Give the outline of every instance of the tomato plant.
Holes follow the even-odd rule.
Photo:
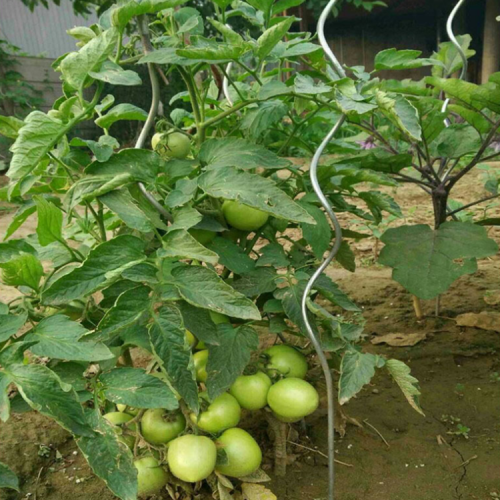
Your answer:
[[[94,471],[122,500],[131,500],[164,483],[163,464],[180,480],[192,482],[208,478],[215,468],[217,450],[212,438],[203,435],[237,425],[236,404],[254,410],[267,404],[282,420],[297,420],[313,412],[319,403],[315,388],[303,379],[309,366],[302,353],[282,344],[268,349],[269,369],[278,380],[270,387],[264,374],[241,377],[248,364],[258,359],[259,331],[284,339],[307,334],[300,307],[306,286],[335,236],[306,171],[288,158],[312,156],[336,120],[343,120],[342,134],[326,146],[328,155],[318,169],[319,181],[333,209],[377,226],[386,214],[403,215],[395,200],[375,187],[415,181],[434,199],[435,226],[404,226],[386,231],[380,261],[394,268],[394,277],[416,295],[427,299],[444,292],[456,278],[475,269],[477,259],[498,251],[482,226],[492,221],[447,221],[466,207],[448,208],[451,188],[479,162],[497,157],[490,147],[500,124],[497,100],[500,82],[497,73],[483,86],[447,77],[459,68],[453,47],[445,44],[432,58],[420,58],[416,51],[385,50],[377,56],[372,74],[360,67],[346,68],[347,76],[338,78],[311,34],[298,31],[297,19],[285,14],[284,2],[253,0],[233,8],[228,1],[214,0],[212,18],[203,18],[197,9],[184,7],[185,0],[130,0],[111,6],[94,26],[69,30],[78,41],[78,50],[63,55],[53,63],[63,82],[63,94],[48,113],[34,111],[23,121],[2,116],[0,132],[14,139],[8,185],[0,191],[2,198],[18,206],[0,245],[1,283],[13,289],[14,299],[0,305],[0,420],[8,420],[14,395],[70,432]],[[339,404],[345,404],[369,382],[377,369],[386,368],[416,412],[420,412],[418,383],[404,363],[366,352],[358,345],[363,337],[362,311],[328,275],[321,275],[306,303],[310,325],[338,369]],[[248,468],[261,461],[254,445],[233,429],[218,438],[226,450],[228,475],[240,474],[239,451],[249,453]],[[149,112],[104,94],[105,82],[117,86],[151,85],[153,99]],[[432,65],[433,76],[421,83],[379,79],[378,71]],[[112,134],[124,120],[144,123],[134,148],[125,147]],[[367,235],[347,229],[336,262],[354,272],[355,258],[349,244]],[[159,116],[159,87],[173,79],[181,79],[186,89],[164,104],[164,116]],[[17,239],[16,232],[34,214],[38,219],[35,233]],[[204,424],[223,399],[233,407],[222,409],[223,424]],[[93,139],[78,137],[79,125],[91,120],[98,131]],[[143,349],[149,361],[145,367],[135,366],[130,350]],[[143,81],[131,63],[149,68],[149,82]],[[442,92],[451,98],[451,105],[442,112]],[[142,457],[153,449],[155,459]],[[246,28],[232,29],[233,21]],[[420,273],[422,265],[434,272]]]

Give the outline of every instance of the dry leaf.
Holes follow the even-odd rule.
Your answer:
[[[264,486],[259,484],[251,483],[242,483],[241,486],[244,500],[277,500],[277,497],[268,489]]]
[[[457,326],[463,326],[479,328],[481,329],[494,331],[500,333],[500,313],[487,311],[483,311],[480,313],[468,313],[457,316],[456,320]]]
[[[489,305],[496,305],[500,304],[500,290],[493,290],[486,292],[486,293],[483,299]]]
[[[247,476],[240,478],[243,482],[252,483],[256,483],[267,482],[271,480],[271,479],[263,470],[259,468],[258,470]]]
[[[390,346],[399,347],[413,346],[426,338],[427,334],[423,332],[418,333],[393,333],[381,336],[377,336],[371,340],[371,343],[375,345],[385,343]]]

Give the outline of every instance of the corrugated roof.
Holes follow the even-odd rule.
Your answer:
[[[61,0],[59,7],[51,3],[48,9],[38,5],[32,13],[20,0],[0,0],[0,38],[4,39],[31,55],[40,55],[50,58],[56,58],[65,53],[76,50],[75,39],[66,34],[66,30],[74,26],[89,26],[97,21],[97,17],[94,13],[85,18],[74,14],[71,2],[67,0]]]

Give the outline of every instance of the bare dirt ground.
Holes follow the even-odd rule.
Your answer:
[[[440,317],[433,317],[434,302],[423,302],[426,319],[416,321],[410,295],[390,278],[390,271],[373,263],[375,239],[364,239],[355,246],[358,268],[354,275],[334,265],[327,272],[363,308],[366,321],[366,350],[405,361],[419,380],[425,417],[418,414],[407,404],[399,389],[383,371],[354,399],[344,407],[344,412],[362,424],[362,428],[349,425],[343,438],[337,438],[337,459],[351,466],[336,465],[336,500],[492,500],[500,497],[500,334],[493,331],[457,326],[454,318],[463,312],[500,311],[500,305],[489,305],[484,301],[485,293],[500,290],[500,256],[481,261],[476,275],[462,277],[442,298]],[[22,493],[0,492],[0,500],[14,500],[25,498],[52,500],[106,500],[114,498],[101,481],[94,477],[69,435],[45,417],[31,412],[14,415],[8,423],[0,423],[0,460],[10,465],[21,477]],[[289,435],[290,465],[285,479],[273,478],[270,487],[280,500],[325,499],[327,487],[326,448],[327,425],[324,405],[309,419],[305,427],[294,426]],[[394,194],[408,216],[406,222],[412,224],[431,221],[431,207],[426,194],[406,185]],[[426,333],[427,338],[413,347],[390,347],[372,344],[370,340],[389,333]],[[484,195],[479,175],[474,175],[458,188],[455,198],[465,202]],[[272,477],[270,451],[264,423],[256,416],[252,425],[265,450],[264,468]],[[19,231],[18,237],[34,231],[35,222],[31,221]],[[0,235],[5,229],[10,215],[0,212]],[[322,386],[317,369],[312,371],[311,377],[321,391]],[[493,229],[489,234],[500,243],[500,229]],[[8,300],[6,289],[0,286],[2,300]],[[343,217],[343,225],[349,228],[351,217]],[[470,430],[458,434],[458,423]],[[498,206],[487,215],[499,217]]]

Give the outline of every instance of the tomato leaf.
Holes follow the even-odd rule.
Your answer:
[[[27,319],[27,313],[23,312],[22,314],[16,315],[10,314],[0,315],[0,342],[4,342],[17,333],[19,329],[23,326]]]
[[[160,308],[157,314],[153,314],[153,323],[149,330],[150,341],[154,355],[159,363],[162,370],[167,376],[172,385],[179,393],[193,411],[197,414],[199,405],[198,396],[198,391],[190,347],[187,341],[181,313],[175,305],[166,303]]]
[[[258,336],[255,330],[249,326],[244,325],[234,329],[231,324],[218,324],[217,329],[219,342],[216,344],[208,344],[209,353],[207,367],[207,387],[209,396],[212,400],[230,388],[236,377],[240,375],[250,360],[251,353],[258,348]]]
[[[38,292],[40,280],[44,273],[42,265],[37,257],[32,254],[24,253],[19,256],[6,262],[0,264],[0,268],[2,268],[2,281],[9,286],[27,286]]]
[[[53,242],[62,240],[62,229],[63,215],[61,210],[51,202],[39,196],[33,197],[37,209],[38,217],[37,234],[40,245],[45,246]]]
[[[117,105],[112,108],[104,115],[95,120],[96,125],[104,129],[109,129],[115,122],[123,120],[145,121],[148,115],[147,112],[136,106],[128,103],[123,103]]]
[[[126,367],[124,368],[117,368],[100,375],[99,379],[103,385],[103,391],[106,398],[116,404],[124,404],[132,407],[141,408],[164,408],[168,410],[173,410],[179,408],[179,403],[171,389],[159,378],[149,375],[143,369]]]
[[[210,263],[216,265],[219,259],[218,255],[201,244],[187,231],[183,229],[179,229],[171,231],[163,237],[163,248],[158,251],[158,256],[166,258],[193,259]]]
[[[418,380],[410,374],[411,370],[406,364],[401,361],[394,359],[386,360],[386,367],[389,372],[402,391],[408,402],[413,409],[424,416],[424,414],[420,406],[420,395],[421,395],[419,387]]]
[[[15,490],[20,492],[19,484],[19,480],[17,476],[8,466],[1,462],[0,463],[0,488],[7,488]]]
[[[54,281],[42,294],[42,303],[54,305],[66,303],[72,300],[80,298],[108,286],[118,279],[123,271],[145,260],[144,248],[145,244],[140,239],[130,235],[121,235],[94,248],[80,267],[74,269],[67,274]]]
[[[252,271],[255,267],[255,261],[248,256],[241,247],[226,238],[216,237],[207,247],[219,256],[219,262],[227,268],[236,274],[243,274]]]
[[[268,29],[261,35],[257,41],[257,46],[256,53],[259,58],[263,59],[268,56],[277,44],[287,33],[293,23],[296,20],[293,16],[282,21]]]

